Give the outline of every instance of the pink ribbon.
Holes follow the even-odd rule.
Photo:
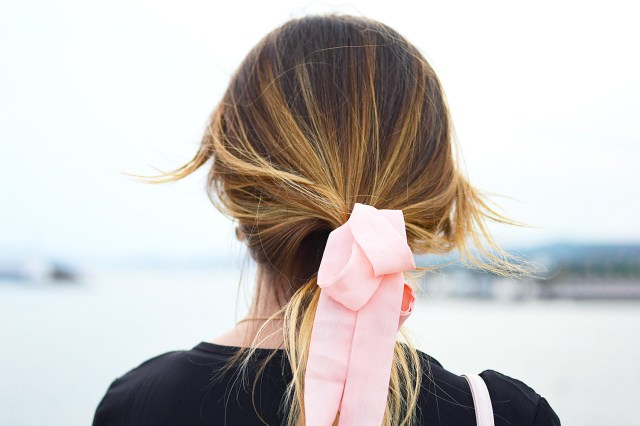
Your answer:
[[[412,311],[415,298],[412,288],[404,282],[402,272],[416,268],[411,250],[407,243],[404,217],[401,210],[379,210],[372,206],[356,203],[347,222],[330,233],[318,272],[318,281],[321,291],[312,331],[305,377],[304,401],[307,426],[331,426],[340,411],[339,426],[377,426],[382,424],[388,393],[395,343],[398,330]]]

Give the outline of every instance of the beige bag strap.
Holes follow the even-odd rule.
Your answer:
[[[472,394],[475,409],[477,426],[494,426],[494,419],[491,401],[487,386],[481,376],[474,374],[463,374],[463,375],[469,384]]]

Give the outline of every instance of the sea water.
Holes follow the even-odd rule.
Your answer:
[[[153,269],[97,269],[85,271],[78,283],[28,282],[0,282],[0,425],[90,425],[95,408],[112,380],[151,357],[167,351],[190,348],[201,341],[211,339],[232,327],[246,312],[252,284],[250,275],[241,280],[236,269],[215,268],[183,270]],[[635,410],[640,404],[640,302],[554,301],[498,301],[431,297],[427,291],[418,301],[411,316],[405,323],[418,347],[458,374],[493,369],[523,381],[547,398],[565,425],[638,425]]]

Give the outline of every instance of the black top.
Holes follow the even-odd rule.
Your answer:
[[[245,383],[241,383],[234,368],[218,380],[212,381],[214,369],[219,368],[239,348],[202,342],[190,350],[168,352],[150,359],[113,381],[96,409],[93,426],[116,425],[278,425],[283,424],[282,402],[286,386],[293,376],[283,349],[276,350],[277,354],[268,363],[255,389],[255,410],[252,401],[252,386],[259,360],[268,356],[273,350],[257,349],[250,365]],[[445,369],[440,362],[419,350],[423,365],[422,390],[419,402],[418,415],[420,425],[455,426],[475,425],[475,414],[471,392],[466,379]],[[491,398],[496,426],[560,426],[560,420],[547,401],[523,382],[492,370],[486,370],[479,374],[487,385]],[[256,410],[260,413],[265,422],[261,422]]]

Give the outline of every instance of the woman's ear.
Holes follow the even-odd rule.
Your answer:
[[[235,228],[236,238],[239,240],[237,241],[242,241],[245,239],[245,235],[241,230],[239,226],[236,226]]]

